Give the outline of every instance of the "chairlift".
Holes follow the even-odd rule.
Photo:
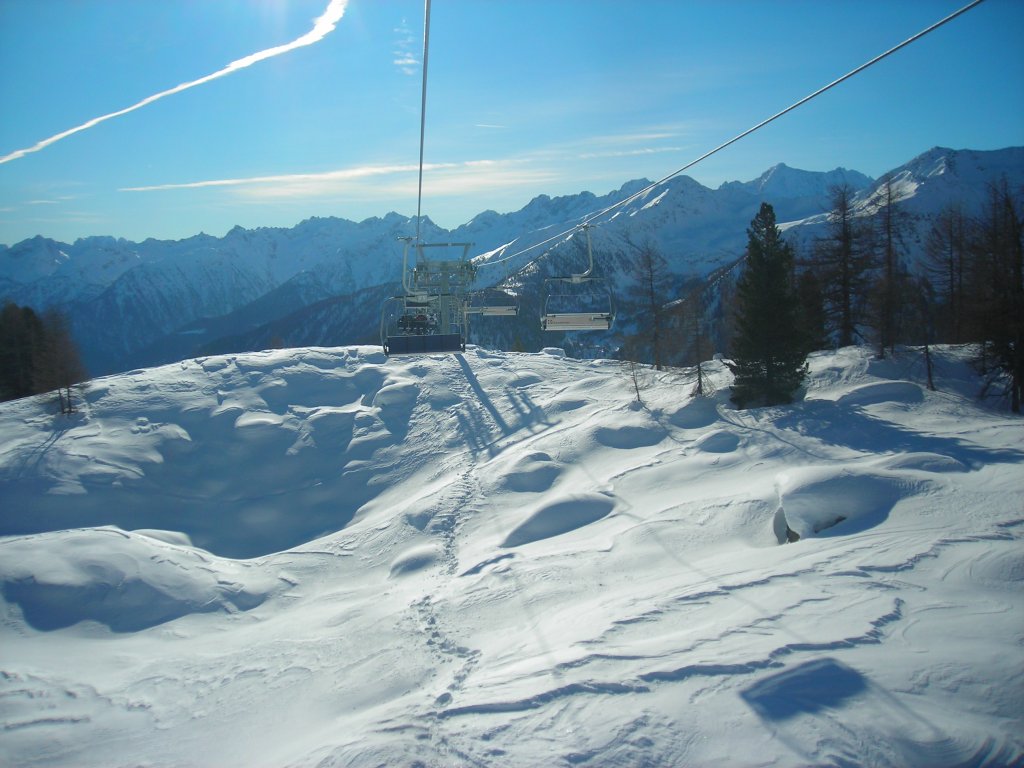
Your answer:
[[[459,352],[465,350],[469,296],[469,288],[475,276],[475,266],[466,258],[472,243],[415,243],[416,261],[410,269],[409,250],[413,245],[412,238],[406,238],[403,260],[403,294],[386,300],[382,309],[381,328],[381,343],[386,355]],[[429,259],[426,254],[427,248],[454,248],[462,248],[461,256],[454,259]]]
[[[471,311],[470,288],[476,276],[476,267],[467,256],[472,243],[423,243],[419,241],[424,163],[425,110],[427,101],[427,67],[430,19],[430,0],[426,0],[424,18],[424,43],[422,65],[422,90],[420,115],[419,172],[415,238],[405,238],[402,274],[403,295],[386,300],[382,309],[380,334],[382,346],[386,355],[456,352],[465,350],[470,311],[485,315],[510,316],[518,313],[516,302],[485,299]],[[431,259],[427,257],[426,249],[462,247],[461,257],[453,259]],[[409,267],[409,250],[414,243],[416,251],[415,266]]]
[[[605,291],[586,295],[576,294],[548,294],[546,298],[545,313],[541,319],[542,329],[548,331],[567,331],[610,330],[614,321],[614,315],[609,308],[609,296]],[[602,307],[587,309],[581,307],[585,303],[600,303]],[[556,305],[564,305],[564,312]]]
[[[519,309],[518,297],[508,291],[496,288],[488,288],[472,293],[467,310],[469,314],[477,314],[482,316],[505,317],[512,317],[518,315]]]
[[[613,296],[607,280],[592,275],[594,264],[588,225],[584,225],[587,241],[588,268],[585,272],[562,277],[547,278],[544,282],[544,293],[540,320],[542,330],[554,331],[609,330],[614,323],[614,305]]]

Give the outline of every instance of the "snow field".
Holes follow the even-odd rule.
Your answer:
[[[676,381],[651,379],[641,404],[618,362],[566,360],[555,348],[533,356],[470,348],[462,355],[387,359],[373,347],[276,351],[191,361],[91,382],[81,412],[61,421],[37,398],[0,405],[0,645],[0,762],[24,765],[751,765],[1007,765],[1023,760],[1024,677],[1019,662],[1024,573],[1020,422],[964,398],[973,380],[960,349],[941,350],[940,392],[922,389],[913,352],[878,362],[863,348],[813,356],[806,399],[789,407],[736,412],[728,403],[728,373],[719,362],[707,365],[717,393],[697,401]],[[801,540],[780,546],[779,521]]]

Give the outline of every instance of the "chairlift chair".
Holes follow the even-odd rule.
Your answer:
[[[614,313],[606,307],[588,310],[574,309],[570,311],[560,311],[552,308],[552,301],[563,302],[566,296],[557,294],[547,296],[547,304],[545,312],[541,319],[542,329],[549,331],[574,331],[597,330],[610,330],[614,321]],[[606,296],[601,296],[601,300],[605,302]]]
[[[510,292],[496,288],[489,288],[475,292],[471,295],[467,311],[471,314],[477,314],[482,316],[505,317],[512,317],[518,315],[519,309],[518,297]]]
[[[475,275],[475,267],[466,257],[471,243],[416,243],[416,264],[410,269],[408,259],[412,239],[407,237],[403,261],[403,294],[386,300],[382,309],[381,330],[381,343],[386,355],[441,353],[464,351],[466,344],[468,289]],[[425,248],[462,247],[461,257],[456,259],[427,259]]]
[[[588,225],[583,227],[587,237],[588,268],[585,272],[564,277],[547,278],[544,282],[544,294],[540,321],[543,330],[556,331],[609,330],[614,322],[614,303],[611,289],[606,280],[592,275],[594,264]]]

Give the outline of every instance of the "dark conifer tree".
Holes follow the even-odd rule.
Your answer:
[[[29,307],[20,307],[11,302],[7,302],[0,313],[0,398],[6,400],[24,397],[36,392],[34,383],[36,367],[41,354],[44,340],[44,331],[42,322],[36,313]]]
[[[1024,193],[1012,190],[1005,180],[991,187],[988,201],[975,231],[971,272],[972,324],[977,330],[983,364],[989,361],[1008,378],[1007,392],[1013,412],[1020,413],[1024,397]]]
[[[824,289],[818,276],[814,270],[804,270],[799,274],[796,284],[796,293],[798,304],[800,326],[803,332],[805,350],[809,352],[829,347]]]
[[[54,391],[58,392],[62,411],[71,410],[70,387],[86,378],[86,373],[70,331],[67,317],[54,310],[49,310],[41,317],[28,307],[20,307],[8,301],[0,311],[0,400],[7,400]]]
[[[733,343],[733,360],[730,367],[735,376],[732,399],[741,408],[750,405],[773,405],[791,402],[807,373],[805,334],[799,323],[798,303],[794,288],[794,257],[790,245],[783,240],[771,205],[763,202],[749,229],[746,262],[737,284],[737,334]]]
[[[18,331],[20,327],[20,310],[13,302],[6,302],[0,312],[0,401],[13,399],[20,396],[18,392],[18,376],[16,344],[19,336]]]
[[[866,227],[853,215],[854,191],[849,185],[843,184],[830,188],[830,203],[832,207],[828,219],[828,234],[818,242],[814,257],[825,289],[827,305],[839,347],[855,344],[859,334],[858,330],[867,298],[872,262]]]

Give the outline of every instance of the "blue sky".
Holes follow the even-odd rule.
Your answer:
[[[66,241],[93,234],[179,239],[202,231],[220,236],[233,226],[291,226],[311,216],[365,217],[416,211],[423,2],[401,0],[0,0],[0,242],[8,245],[38,234]],[[966,4],[967,0],[643,0],[432,0],[423,212],[444,227],[458,226],[484,210],[515,211],[538,194],[608,193],[634,177],[660,178]],[[755,178],[777,162],[819,172],[841,166],[877,176],[935,145],[989,150],[1024,143],[1024,1],[987,0],[965,15],[686,172],[707,186]]]

